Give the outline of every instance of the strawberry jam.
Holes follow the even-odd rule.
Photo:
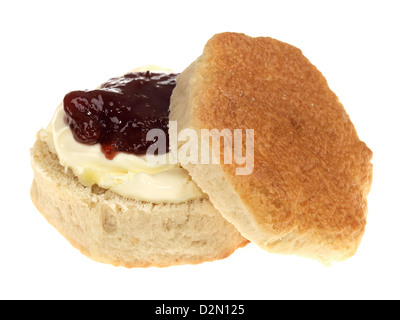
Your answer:
[[[167,143],[166,150],[168,150],[168,121],[170,97],[175,86],[177,74],[169,73],[155,73],[148,71],[128,73],[124,76],[110,79],[95,90],[73,91],[66,95],[63,102],[66,115],[65,120],[70,127],[76,141],[86,144],[93,144],[100,143],[102,151],[108,159],[112,159],[118,152],[125,152],[140,155],[146,153],[148,147],[157,141],[146,141],[146,133],[152,129],[160,129],[164,131]]]

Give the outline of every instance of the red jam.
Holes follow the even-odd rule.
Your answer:
[[[125,152],[139,155],[145,154],[149,146],[157,141],[146,141],[146,133],[152,129],[160,129],[164,131],[167,143],[166,150],[168,150],[168,121],[170,97],[175,86],[177,74],[169,73],[155,73],[148,71],[129,73],[121,77],[110,79],[95,90],[75,91],[68,93],[64,98],[65,121],[70,127],[76,141],[89,145],[100,143],[102,151],[108,159],[112,159],[118,152]]]

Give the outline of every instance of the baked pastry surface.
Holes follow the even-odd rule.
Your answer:
[[[34,173],[34,178],[31,189],[31,197],[36,207],[42,214],[71,244],[93,260],[118,266],[130,267],[163,267],[182,264],[195,264],[227,257],[240,247],[245,246],[248,242],[233,226],[223,218],[206,197],[176,204],[156,204],[124,198],[113,192],[94,186],[90,188],[82,185],[71,171],[67,171],[59,164],[57,156],[50,151],[46,143],[41,141],[39,137],[31,150],[31,161]]]
[[[202,55],[179,76],[171,99],[170,120],[177,121],[178,131],[187,128],[195,129],[200,136],[200,129],[243,129],[254,129],[254,169],[251,175],[235,175],[239,165],[222,163],[225,151],[221,153],[220,164],[182,164],[225,218],[234,224],[245,237],[268,251],[286,254],[296,254],[327,262],[346,259],[355,253],[364,233],[367,213],[367,197],[372,181],[372,152],[359,138],[354,126],[337,96],[331,91],[325,78],[298,48],[271,38],[261,37],[255,38],[235,33],[221,33],[211,38],[206,45]],[[242,143],[243,154],[247,153],[244,137]],[[177,151],[184,144],[179,141]]]

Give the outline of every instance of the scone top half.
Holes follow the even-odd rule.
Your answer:
[[[237,175],[237,168],[243,165],[224,163],[225,153],[233,150],[221,147],[220,164],[182,163],[193,178],[209,196],[214,205],[228,221],[232,222],[245,237],[271,252],[300,255],[327,262],[346,259],[355,253],[365,230],[367,210],[367,197],[372,181],[372,152],[359,138],[353,124],[337,96],[331,91],[325,78],[298,48],[271,38],[263,37],[255,38],[235,33],[224,33],[216,35],[208,41],[201,56],[179,76],[171,99],[170,120],[177,121],[178,132],[186,127],[196,130],[200,135],[201,129],[233,130],[242,129],[243,134],[248,128],[254,131],[253,158],[254,168],[249,175]],[[242,138],[241,153],[246,154],[246,140]],[[177,142],[176,151],[183,146],[183,142]],[[211,145],[211,140],[202,141]]]

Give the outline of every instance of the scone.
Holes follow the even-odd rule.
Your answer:
[[[177,122],[178,132],[186,128],[196,132],[202,145],[208,145],[210,150],[217,151],[208,136],[202,138],[202,129],[215,129],[219,132],[241,130],[240,155],[248,153],[249,171],[240,173],[243,163],[224,163],[224,157],[229,153],[237,156],[237,144],[233,144],[233,135],[220,135],[226,139],[220,153],[213,156],[214,163],[201,163],[200,154],[197,162],[181,162],[221,214],[239,230],[242,235],[262,248],[275,253],[294,254],[319,260],[326,263],[347,259],[356,252],[365,230],[367,211],[367,197],[372,181],[372,152],[359,138],[355,128],[338,98],[330,89],[325,78],[296,47],[264,36],[255,38],[235,33],[222,33],[214,36],[208,41],[201,56],[179,75],[171,100],[170,111],[170,120]],[[187,142],[178,140],[171,149],[178,155]],[[253,144],[246,144],[247,138],[254,134]]]
[[[135,154],[135,150],[123,151],[125,140],[115,137],[120,129],[108,132],[109,136],[104,139],[104,131],[100,142],[93,144],[93,137],[98,133],[95,129],[98,123],[109,126],[106,122],[100,122],[99,118],[93,118],[93,110],[81,101],[89,91],[81,92],[79,105],[75,104],[76,110],[84,126],[80,128],[73,115],[68,118],[63,104],[59,106],[48,128],[38,133],[36,142],[31,150],[31,160],[34,176],[31,192],[31,198],[37,208],[43,215],[71,244],[93,260],[118,266],[131,267],[163,267],[182,264],[193,264],[225,258],[231,254],[238,248],[247,244],[248,240],[241,236],[234,226],[225,220],[213,206],[208,198],[192,180],[185,170],[176,164],[156,164],[148,163],[141,154]],[[100,94],[99,100],[84,100],[95,102],[102,111],[114,112],[117,104],[112,111],[111,104],[119,101],[120,97],[112,102],[107,96],[110,92],[118,90],[118,86],[111,87],[111,82],[126,81],[126,78],[116,78],[106,82],[110,88],[109,92],[96,92]],[[160,120],[157,114],[149,113],[144,119],[147,124],[151,123],[157,126]],[[79,142],[79,139],[92,139],[90,143]],[[129,119],[133,130],[139,126]],[[147,72],[147,76],[157,76],[156,72]],[[141,90],[137,95],[143,98],[144,94]],[[169,105],[169,97],[162,97]],[[109,117],[114,123],[117,118]],[[149,104],[150,98],[144,102]],[[99,107],[100,100],[104,103]]]

